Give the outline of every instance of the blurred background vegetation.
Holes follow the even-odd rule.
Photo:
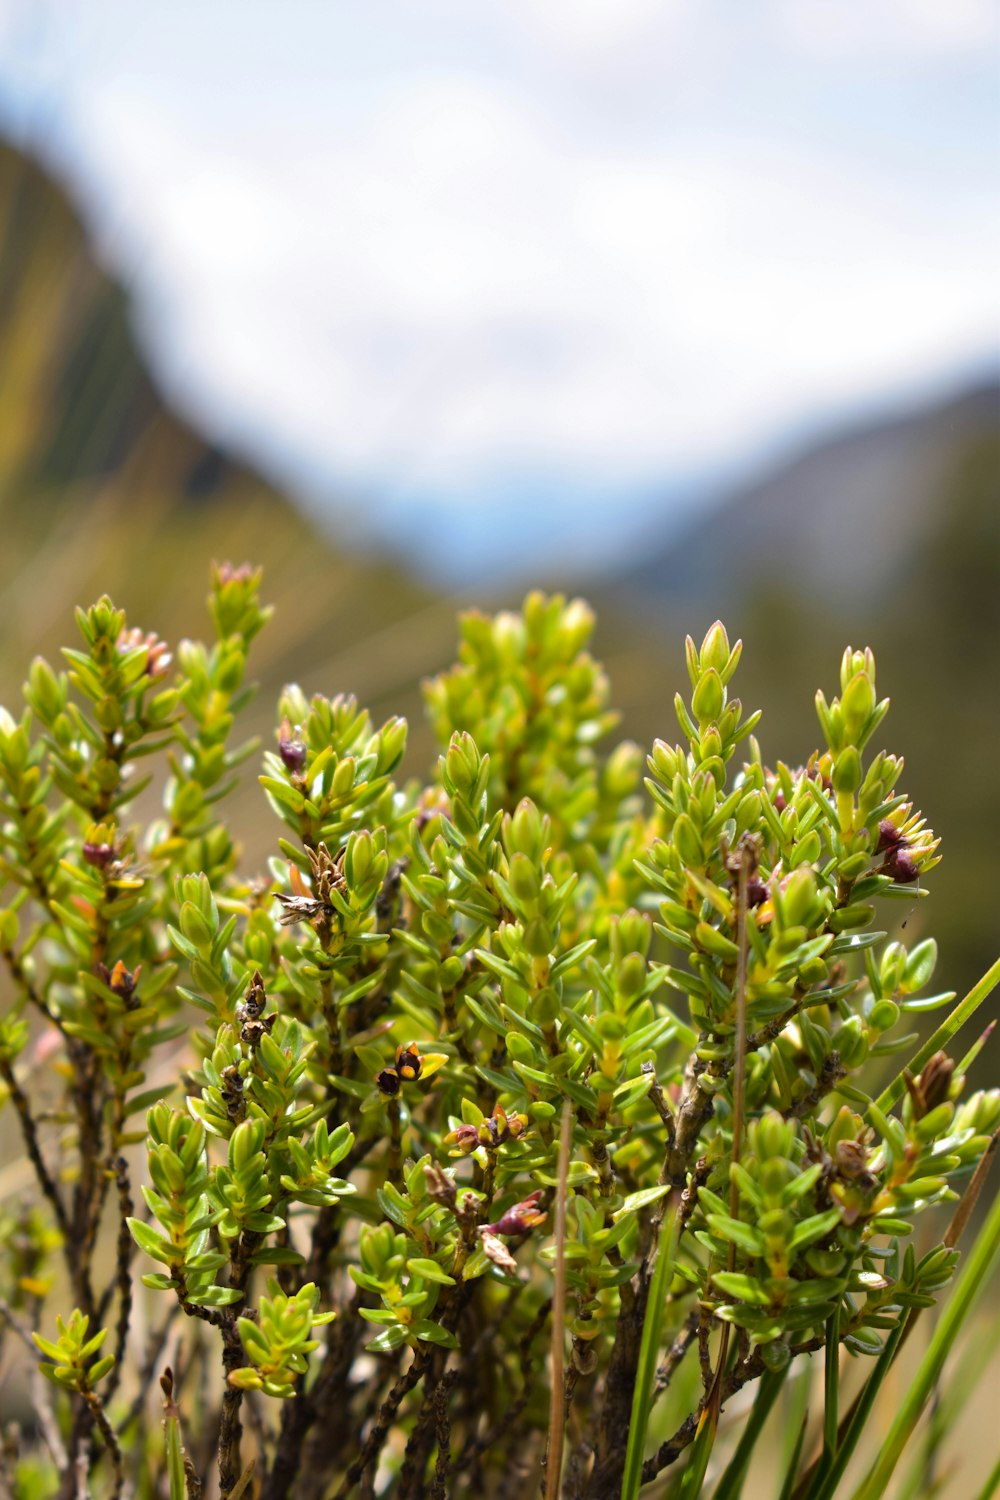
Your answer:
[[[941,976],[958,991],[969,986],[995,956],[1000,926],[994,869],[1000,828],[1000,781],[994,773],[1000,718],[1000,383],[985,378],[921,409],[893,410],[807,444],[714,497],[685,531],[661,547],[655,524],[636,534],[630,560],[587,575],[581,586],[600,616],[597,645],[609,668],[624,733],[647,745],[656,734],[674,740],[673,693],[684,684],[683,635],[700,636],[717,615],[748,643],[739,683],[743,699],[766,710],[759,737],[765,754],[807,757],[818,737],[811,694],[833,689],[843,646],[873,646],[882,690],[894,700],[885,742],[908,759],[904,783],[943,838],[944,863],[934,872],[927,918],[942,947]],[[262,562],[277,615],[257,646],[258,732],[270,734],[269,707],[283,682],[297,680],[307,691],[352,692],[378,715],[404,711],[414,725],[410,764],[417,769],[430,753],[418,683],[452,659],[456,608],[518,603],[522,587],[540,583],[571,593],[582,583],[568,570],[541,577],[526,566],[523,581],[446,593],[393,558],[340,545],[263,475],[176,415],[159,392],[136,341],[126,289],[99,264],[71,195],[38,162],[11,145],[0,145],[0,603],[0,701],[15,705],[27,663],[37,651],[52,658],[70,637],[72,608],[108,591],[136,623],[170,640],[199,628],[210,559]],[[255,842],[252,786],[236,815],[253,859],[263,854]],[[909,935],[923,931],[924,906],[909,913]]]

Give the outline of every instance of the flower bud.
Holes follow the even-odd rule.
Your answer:
[[[294,732],[287,718],[284,718],[279,732],[278,743],[279,755],[287,770],[293,773],[298,773],[304,768],[307,757],[306,746]]]
[[[839,793],[853,794],[861,784],[862,770],[860,755],[854,745],[848,745],[837,754],[831,779],[834,790]]]
[[[525,1199],[508,1208],[497,1222],[482,1226],[480,1234],[517,1236],[544,1222],[547,1215],[545,1210],[538,1208],[545,1193],[541,1190],[536,1190]]]
[[[709,629],[703,640],[700,653],[700,663],[702,670],[712,669],[721,677],[730,658],[730,646],[727,633],[721,621],[717,620]]]
[[[536,867],[526,855],[516,851],[511,858],[509,868],[509,884],[516,899],[526,905],[536,902],[540,893],[541,883]]]
[[[718,672],[713,668],[703,672],[694,691],[691,702],[693,711],[700,725],[708,725],[717,721],[725,704],[726,695]]]
[[[921,1114],[929,1113],[933,1109],[947,1100],[955,1065],[954,1061],[944,1052],[939,1051],[930,1058],[916,1082],[921,1104]]]

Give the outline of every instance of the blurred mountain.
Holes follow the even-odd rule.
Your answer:
[[[627,572],[627,587],[640,595],[692,606],[721,593],[736,597],[751,595],[760,582],[793,573],[798,587],[848,608],[860,606],[875,593],[892,593],[903,587],[936,533],[957,458],[985,439],[995,438],[1000,416],[1000,373],[941,400],[860,424],[808,445],[696,518],[683,534]]]
[[[945,400],[831,435],[730,495],[668,548],[648,548],[640,563],[590,596],[608,621],[604,647],[628,727],[642,743],[655,734],[675,739],[671,696],[688,685],[679,643],[686,631],[698,638],[717,616],[746,643],[736,687],[745,703],[765,709],[758,735],[765,759],[803,760],[818,743],[813,691],[837,692],[840,655],[847,644],[875,649],[880,690],[893,700],[878,743],[907,757],[902,783],[942,837],[943,862],[927,879],[932,899],[906,913],[908,937],[927,929],[941,938],[943,983],[960,990],[971,985],[1000,952],[995,870],[1000,823],[1000,782],[995,769],[1000,728],[1000,382],[985,378]]]
[[[309,691],[354,691],[378,713],[408,712],[422,724],[417,681],[449,660],[454,638],[454,608],[389,560],[339,551],[263,476],[180,419],[159,391],[136,339],[127,292],[99,266],[90,238],[71,198],[38,162],[0,142],[0,575],[0,701],[15,707],[27,664],[36,652],[55,657],[61,644],[73,644],[72,608],[107,592],[128,611],[130,621],[171,640],[209,628],[204,605],[212,559],[265,563],[267,599],[277,606],[274,620],[255,648],[255,668],[262,681],[256,728],[269,733],[274,695],[285,681],[298,680]]]

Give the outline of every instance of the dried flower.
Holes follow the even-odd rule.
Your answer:
[[[463,1122],[444,1137],[444,1143],[453,1148],[452,1155],[468,1155],[475,1151],[480,1145],[479,1129],[473,1124]]]
[[[484,1227],[480,1229],[481,1247],[488,1258],[501,1269],[509,1272],[517,1270],[517,1263],[505,1244],[499,1239],[488,1228]]]
[[[385,1067],[375,1077],[375,1083],[381,1093],[387,1097],[392,1098],[399,1094],[401,1086],[401,1080],[394,1067]]]
[[[428,1194],[433,1201],[444,1207],[455,1210],[457,1191],[454,1181],[445,1171],[433,1164],[429,1164],[424,1167],[424,1173]]]
[[[222,1068],[220,1092],[230,1119],[235,1122],[244,1119],[246,1109],[244,1096],[245,1081],[236,1063]]]
[[[422,1059],[415,1043],[410,1043],[405,1048],[401,1045],[396,1051],[395,1068],[400,1078],[404,1082],[416,1081],[420,1076],[422,1068]]]
[[[481,1233],[499,1234],[512,1236],[524,1234],[543,1222],[547,1216],[547,1211],[538,1207],[544,1196],[543,1190],[536,1190],[525,1199],[509,1207],[497,1222],[482,1227]]]
[[[137,965],[135,971],[129,972],[123,962],[119,959],[110,971],[102,962],[95,965],[95,972],[114,994],[124,1001],[127,1008],[133,1009],[140,1003],[133,998],[141,970],[141,965]]]
[[[908,1071],[904,1073],[904,1079],[913,1107],[915,1117],[919,1120],[939,1105],[946,1102],[949,1095],[955,1063],[945,1052],[939,1051],[930,1058],[918,1078],[914,1079]]]

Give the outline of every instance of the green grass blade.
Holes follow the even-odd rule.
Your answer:
[[[932,1055],[943,1049],[988,997],[1000,981],[1000,959],[998,959],[959,1003],[928,1040],[900,1071],[894,1080],[875,1101],[876,1107],[887,1114],[901,1098],[905,1090],[903,1074],[907,1071],[914,1075],[918,1075]]]
[[[985,1485],[976,1500],[993,1500],[1000,1491],[1000,1455],[997,1460]]]
[[[895,1357],[896,1351],[902,1339],[906,1319],[904,1317],[890,1335],[850,1414],[850,1419],[842,1440],[829,1466],[819,1465],[811,1477],[807,1476],[808,1488],[803,1491],[800,1500],[831,1500],[862,1435],[876,1397]]]
[[[166,1450],[170,1500],[187,1500],[187,1490],[179,1423],[176,1416],[168,1415],[166,1419]]]
[[[783,1386],[788,1368],[779,1372],[766,1371],[759,1384],[755,1401],[743,1429],[739,1442],[715,1492],[714,1500],[739,1500],[751,1458],[767,1418]]]
[[[827,1322],[825,1355],[823,1451],[820,1472],[825,1473],[833,1464],[837,1452],[838,1440],[839,1406],[840,1307],[839,1302]]]
[[[696,1500],[702,1493],[705,1476],[718,1430],[719,1410],[711,1401],[702,1412],[694,1441],[691,1447],[690,1458],[684,1472],[680,1493],[682,1500]]]
[[[642,1465],[656,1373],[662,1339],[666,1296],[671,1281],[679,1234],[680,1193],[671,1194],[660,1231],[657,1257],[652,1276],[641,1343],[630,1421],[621,1500],[636,1500],[642,1481]]]
[[[803,1413],[798,1432],[788,1462],[785,1477],[777,1500],[792,1500],[795,1486],[797,1473],[808,1426],[809,1412],[807,1407]]]
[[[1000,1196],[995,1201],[949,1297],[924,1355],[887,1435],[878,1458],[867,1478],[855,1493],[854,1500],[880,1500],[902,1452],[914,1429],[941,1373],[945,1361],[960,1332],[1000,1250]]]

